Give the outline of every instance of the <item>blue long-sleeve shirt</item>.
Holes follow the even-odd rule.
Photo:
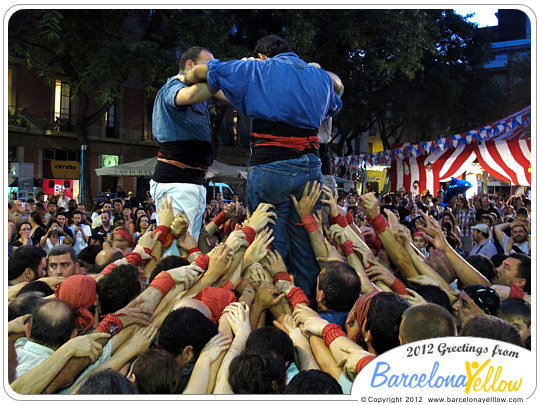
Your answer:
[[[308,129],[314,129],[320,127],[324,120],[337,114],[342,106],[342,101],[333,89],[333,83],[328,73],[323,70],[309,65],[298,57],[295,53],[287,52],[262,61],[258,60],[236,60],[225,62],[215,59],[207,62],[208,70],[208,85],[215,90],[221,90],[238,111],[253,119],[260,119],[273,122],[278,122],[299,128]]]

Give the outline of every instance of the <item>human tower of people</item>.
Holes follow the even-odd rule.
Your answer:
[[[504,341],[530,349],[531,303],[530,199],[522,195],[457,196],[448,204],[442,204],[443,194],[415,193],[404,190],[386,195],[341,193],[322,182],[317,133],[323,122],[340,111],[343,86],[338,76],[301,60],[280,37],[270,36],[260,39],[253,58],[221,63],[206,48],[189,48],[180,61],[180,74],[170,79],[157,96],[154,111],[154,136],[161,147],[149,197],[142,203],[133,197],[101,202],[91,213],[65,197],[10,202],[8,225],[8,351],[10,388],[18,394],[349,394],[356,375],[374,358],[400,345],[436,337],[473,336]],[[210,96],[229,103],[253,120],[251,161],[248,177],[246,206],[237,199],[226,205],[219,196],[206,205],[203,174],[212,161],[208,153],[209,120],[205,109]]]

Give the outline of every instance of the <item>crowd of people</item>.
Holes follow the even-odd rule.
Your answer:
[[[89,213],[84,205],[61,195],[56,199],[38,195],[36,201],[14,201],[9,207],[8,238],[8,351],[10,388],[20,394],[349,394],[356,375],[374,358],[400,345],[435,337],[472,336],[499,340],[531,349],[531,249],[530,200],[521,195],[456,196],[446,205],[442,189],[434,195],[414,188],[384,195],[343,193],[322,182],[318,129],[340,110],[343,85],[336,75],[301,60],[279,36],[262,37],[255,49],[256,58],[225,62],[214,59],[212,53],[201,46],[188,49],[180,58],[180,74],[170,78],[159,92],[154,105],[153,134],[160,147],[148,198],[143,202],[127,197],[103,201]],[[204,174],[212,160],[209,116],[206,101],[213,96],[232,105],[252,120],[252,146],[245,205],[237,199],[226,205],[220,196],[206,204]]]
[[[356,374],[373,358],[401,344],[442,336],[476,336],[499,340],[530,348],[531,309],[530,200],[524,196],[480,195],[468,200],[461,194],[445,207],[431,194],[341,194],[324,184],[308,182],[302,195],[291,199],[318,263],[315,292],[308,294],[299,286],[287,260],[273,246],[274,206],[262,202],[252,214],[238,201],[226,204],[214,199],[206,206],[208,213],[198,241],[189,233],[185,214],[174,214],[172,199],[162,198],[153,212],[153,200],[133,208],[129,199],[104,201],[93,214],[62,209],[42,210],[36,202],[28,217],[41,217],[27,222],[23,215],[9,214],[18,230],[13,240],[27,240],[35,224],[50,216],[39,240],[15,247],[8,261],[9,284],[8,333],[10,382],[13,390],[20,394],[59,393],[98,394],[126,393],[174,394],[249,393],[253,394],[302,393],[349,393]],[[77,235],[85,224],[91,229],[77,252]],[[142,218],[154,218],[160,225],[141,226]],[[172,244],[176,245],[180,255],[166,254]],[[487,243],[495,246],[494,251],[478,247]],[[472,237],[471,249],[463,248]],[[323,209],[314,210],[319,201]]]

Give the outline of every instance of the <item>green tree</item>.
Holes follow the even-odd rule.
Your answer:
[[[12,15],[9,21],[9,54],[24,58],[29,68],[34,70],[50,84],[60,77],[71,85],[73,129],[80,145],[87,145],[89,153],[93,145],[88,140],[88,126],[103,119],[105,112],[119,98],[122,87],[130,74],[135,74],[141,86],[151,92],[153,82],[162,82],[167,75],[177,71],[175,67],[174,41],[178,33],[178,26],[172,22],[166,10],[160,11],[141,10],[65,9],[59,10],[21,10]],[[92,206],[90,183],[90,170],[82,172],[85,186],[83,200],[87,206]],[[88,152],[83,162],[88,168]],[[97,109],[90,109],[91,101],[95,103]]]

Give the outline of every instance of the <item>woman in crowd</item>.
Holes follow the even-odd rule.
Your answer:
[[[37,245],[40,243],[41,239],[46,233],[46,227],[44,223],[43,224],[43,219],[42,215],[38,212],[35,211],[30,214],[29,221],[32,226],[30,237],[33,245]]]
[[[33,245],[31,237],[32,226],[29,221],[24,221],[19,224],[17,228],[16,240],[11,243],[11,248],[13,252],[20,247],[28,245]]]
[[[55,246],[63,244],[73,244],[73,239],[66,234],[64,230],[59,223],[55,218],[51,218],[48,223],[45,235],[41,239],[39,244],[47,253]]]
[[[144,234],[150,225],[150,221],[148,215],[144,214],[137,217],[135,224],[135,231],[133,235],[134,241],[136,244],[140,236]]]

